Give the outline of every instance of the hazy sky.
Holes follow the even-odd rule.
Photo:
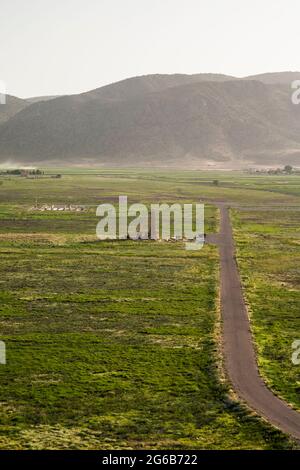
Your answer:
[[[271,71],[300,70],[300,0],[70,0],[0,0],[0,80],[6,81],[8,93],[22,97],[52,94],[75,93],[95,88],[127,77],[152,73],[184,73],[217,72],[240,76]]]

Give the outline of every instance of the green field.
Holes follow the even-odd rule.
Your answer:
[[[225,200],[232,204],[239,263],[252,318],[262,374],[274,390],[299,408],[299,366],[291,366],[291,340],[299,339],[299,217],[300,177],[262,177],[230,172],[80,170],[46,171],[63,174],[61,179],[46,178],[33,180],[19,177],[2,177],[0,187],[0,338],[7,346],[7,365],[0,365],[0,449],[169,449],[288,449],[297,447],[287,437],[264,422],[236,401],[224,379],[220,349],[219,286],[219,260],[217,247],[207,245],[198,252],[186,251],[182,243],[143,241],[99,242],[96,238],[96,204],[116,201],[119,195],[126,194],[130,202],[191,202],[206,201],[206,232],[215,233],[218,228],[218,213],[211,201]],[[87,212],[41,212],[29,210],[37,201],[41,204],[88,204]],[[251,210],[251,206],[265,208],[264,212]],[[218,178],[218,187],[211,183]]]
[[[291,359],[293,341],[300,339],[300,210],[275,210],[263,209],[259,211],[234,211],[235,231],[235,237],[238,248],[238,260],[241,268],[242,278],[249,307],[258,353],[260,370],[269,385],[273,390],[300,411],[300,367],[292,364]]]

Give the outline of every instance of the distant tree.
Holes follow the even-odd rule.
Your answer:
[[[293,170],[293,167],[290,165],[285,165],[284,169],[284,173],[285,172],[289,174],[291,174]]]
[[[219,184],[219,180],[213,180],[213,184],[214,186],[218,186]]]

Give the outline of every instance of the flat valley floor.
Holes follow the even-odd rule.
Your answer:
[[[126,194],[130,203],[181,202],[205,202],[207,235],[219,232],[220,216],[217,204],[221,201],[229,203],[239,269],[250,318],[260,373],[269,388],[296,409],[300,410],[300,366],[292,364],[292,342],[300,338],[300,176],[255,176],[234,172],[98,170],[64,170],[46,170],[44,178],[0,177],[0,339],[6,343],[7,365],[0,365],[0,449],[296,449],[299,445],[240,402],[224,372],[220,302],[220,263],[218,246],[208,244],[198,252],[186,251],[182,242],[124,241],[99,242],[96,237],[96,206],[104,202],[116,203],[118,196]],[[86,211],[35,211],[30,209],[36,204],[85,205]],[[50,173],[62,172],[62,179],[50,178]]]

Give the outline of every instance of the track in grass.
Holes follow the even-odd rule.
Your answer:
[[[223,324],[223,334],[225,361],[227,372],[236,392],[252,408],[274,425],[297,439],[300,439],[300,414],[292,409],[288,405],[273,394],[266,386],[259,374],[254,350],[249,320],[241,286],[240,277],[235,258],[234,244],[230,219],[228,208],[224,205],[220,205],[221,219],[220,235],[221,275],[221,300]]]

